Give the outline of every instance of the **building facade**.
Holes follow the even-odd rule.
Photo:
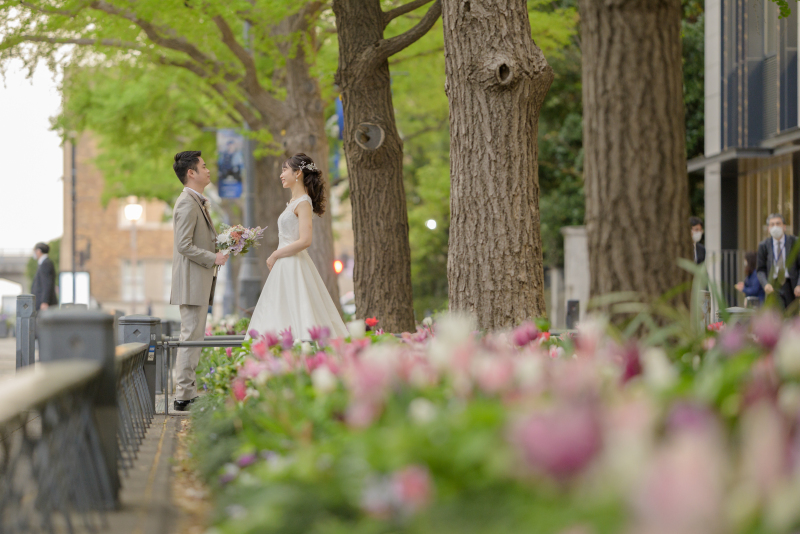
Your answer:
[[[800,146],[798,75],[798,13],[794,6],[790,17],[778,20],[778,6],[773,1],[755,0],[705,0],[705,155],[688,162],[688,172],[704,172],[705,202],[705,240],[712,277],[720,281],[731,305],[737,303],[737,296],[731,285],[742,278],[742,256],[745,251],[754,251],[760,241],[767,237],[766,218],[770,213],[782,213],[786,219],[789,233],[796,233],[800,226],[799,200]]]
[[[97,142],[88,134],[83,134],[76,146],[76,227],[76,270],[90,273],[91,305],[110,310],[116,309],[128,314],[134,312],[142,314],[149,310],[154,316],[173,317],[180,316],[177,307],[169,306],[173,244],[173,231],[169,205],[160,201],[139,201],[135,198],[110,200],[105,206],[102,201],[104,179],[101,173],[92,163],[98,152]],[[66,272],[72,271],[72,244],[73,226],[72,213],[71,146],[67,142],[64,151],[64,234],[61,247],[60,270]],[[142,216],[137,223],[135,249],[132,240],[133,224],[124,217],[124,205],[135,201],[143,206]]]

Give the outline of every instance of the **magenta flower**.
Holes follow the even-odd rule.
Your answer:
[[[722,331],[719,341],[721,350],[726,354],[731,355],[738,353],[745,346],[746,340],[746,333],[744,327],[736,323],[735,325]]]
[[[516,431],[514,439],[526,462],[533,468],[544,472],[556,478],[567,478],[578,473],[587,466],[601,449],[601,429],[595,413],[589,407],[569,407],[563,406],[550,411],[535,413],[527,418]]]
[[[526,345],[532,341],[536,340],[539,334],[539,331],[535,324],[531,322],[525,322],[511,332],[512,339],[517,346],[522,347]]]
[[[225,349],[225,352],[228,358],[232,357],[232,349],[233,348],[229,347]]]
[[[280,344],[281,340],[279,336],[271,332],[264,333],[264,340],[268,348],[274,347]]]
[[[281,345],[284,350],[291,350],[294,342],[294,339],[291,331],[291,327],[290,327],[278,333],[281,339]]]
[[[666,426],[673,431],[687,430],[691,430],[695,431],[699,430],[704,431],[711,428],[716,425],[716,420],[712,412],[707,408],[698,404],[687,402],[676,403],[666,420]]]
[[[256,454],[251,453],[249,454],[245,454],[239,457],[237,461],[238,468],[243,468],[251,465],[256,462],[258,458]]]
[[[256,339],[259,337],[259,333],[254,329],[250,329],[248,333],[251,339]]]
[[[768,311],[755,317],[752,322],[752,331],[757,342],[765,348],[771,350],[777,345],[779,339],[782,326],[782,322],[780,317],[776,312]]]
[[[641,363],[639,351],[638,347],[633,343],[629,343],[622,349],[620,354],[622,369],[621,383],[624,384],[638,375],[642,374],[643,370]]]
[[[330,329],[326,326],[316,326],[309,329],[309,334],[312,341],[316,341],[321,347],[325,346],[330,337]]]

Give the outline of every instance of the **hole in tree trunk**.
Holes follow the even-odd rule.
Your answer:
[[[380,126],[370,123],[362,123],[357,126],[354,136],[355,142],[362,148],[368,150],[375,150],[381,146],[384,140],[384,131]]]
[[[466,1],[464,4],[464,11],[468,13],[469,11],[470,13],[471,9],[470,1]]]
[[[498,80],[502,85],[506,85],[510,83],[513,79],[513,73],[511,69],[507,64],[503,63],[497,68],[496,75]]]

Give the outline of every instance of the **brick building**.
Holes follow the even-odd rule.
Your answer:
[[[91,161],[98,155],[97,142],[88,134],[83,134],[76,147],[76,221],[76,242],[77,270],[89,272],[92,304],[104,309],[118,309],[127,314],[132,312],[145,313],[149,306],[153,315],[163,317],[179,316],[177,308],[169,305],[173,243],[172,221],[168,214],[172,207],[160,201],[142,201],[143,213],[137,224],[136,241],[137,256],[136,269],[132,268],[132,225],[125,217],[123,211],[125,205],[138,199],[113,199],[104,207],[101,201],[105,179]],[[71,146],[67,142],[64,149],[64,233],[61,249],[60,268],[62,272],[72,271],[72,213]]]

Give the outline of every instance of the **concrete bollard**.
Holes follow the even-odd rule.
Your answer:
[[[117,385],[115,363],[115,348],[113,326],[113,316],[101,311],[76,309],[48,310],[41,313],[38,320],[40,351],[40,363],[76,359],[92,360],[101,363],[103,370],[95,400],[94,415],[99,440],[111,486],[114,501],[118,502],[120,483],[118,468],[119,459],[117,438],[118,426]]]
[[[16,369],[35,364],[35,346],[37,313],[36,308],[36,300],[34,295],[26,294],[17,296],[16,325]]]
[[[120,318],[118,337],[121,344],[130,343],[149,343],[149,349],[148,356],[144,366],[144,371],[153,410],[155,411],[156,379],[157,370],[162,364],[161,351],[156,351],[156,342],[161,339],[161,318],[142,315],[130,315]]]
[[[575,329],[576,326],[579,321],[580,311],[580,300],[567,300],[566,319],[566,328],[569,330]]]

